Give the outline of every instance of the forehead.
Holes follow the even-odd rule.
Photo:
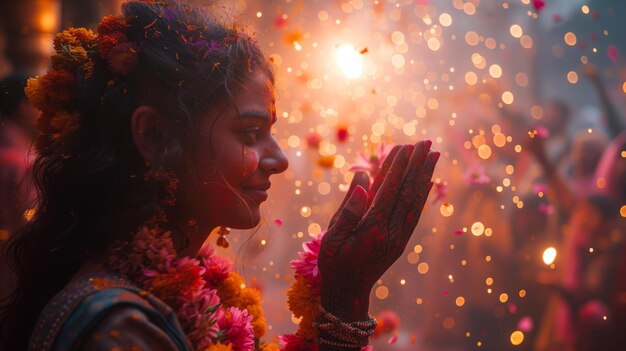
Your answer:
[[[235,102],[239,110],[242,111],[245,109],[268,110],[266,109],[274,110],[275,101],[274,86],[267,76],[261,73],[254,73],[242,86],[235,98]]]

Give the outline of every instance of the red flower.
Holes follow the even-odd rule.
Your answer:
[[[282,351],[318,351],[318,347],[317,343],[313,341],[309,341],[297,335],[293,334],[286,334],[278,337],[279,343],[282,347]]]
[[[101,22],[98,26],[97,31],[99,35],[108,34],[118,32],[122,32],[126,30],[127,24],[124,18],[116,16],[104,16]]]

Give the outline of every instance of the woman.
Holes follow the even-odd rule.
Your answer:
[[[11,298],[3,307],[2,326],[4,345],[9,350],[34,349],[273,350],[278,346],[258,342],[265,329],[256,291],[246,290],[241,279],[203,243],[214,228],[219,227],[219,242],[226,244],[224,227],[251,228],[260,222],[259,205],[266,199],[271,176],[287,169],[287,161],[270,131],[275,118],[273,73],[269,62],[252,38],[232,25],[224,25],[188,3],[133,1],[123,4],[123,17],[104,17],[96,35],[84,29],[69,29],[55,38],[56,55],[52,58],[52,71],[28,84],[27,92],[32,102],[44,112],[37,126],[42,132],[36,144],[39,154],[32,171],[39,191],[39,205],[35,217],[10,241],[8,256],[19,281]],[[368,317],[369,293],[374,283],[401,254],[416,225],[432,183],[430,179],[439,154],[429,151],[430,141],[395,148],[371,186],[366,173],[357,173],[346,197],[323,238],[319,252],[319,288],[308,309],[315,312],[315,336],[296,334],[307,347],[329,350],[358,349],[365,345],[376,323]],[[303,349],[286,341],[285,349]]]

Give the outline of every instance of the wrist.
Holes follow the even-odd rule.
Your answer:
[[[331,289],[322,287],[321,292],[321,304],[324,309],[336,316],[341,320],[345,322],[361,321],[369,318],[369,301],[370,289],[353,289],[349,288],[337,289]]]

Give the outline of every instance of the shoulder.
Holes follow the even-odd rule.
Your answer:
[[[92,342],[90,349],[95,349],[93,342],[100,340],[103,346],[108,345],[115,341],[133,343],[129,340],[140,339],[146,344],[146,339],[157,340],[166,337],[179,349],[184,350],[188,349],[188,342],[171,308],[155,297],[141,290],[122,276],[111,273],[101,273],[89,275],[69,284],[50,301],[40,316],[31,338],[30,350],[63,350],[84,349],[78,346],[84,342]],[[124,329],[123,338],[115,332]],[[161,345],[168,344],[160,341]]]
[[[72,349],[89,350],[123,350],[127,349],[132,350],[149,350],[176,351],[181,349],[174,339],[148,314],[143,310],[139,308],[128,306],[119,306],[109,310],[75,343]]]

